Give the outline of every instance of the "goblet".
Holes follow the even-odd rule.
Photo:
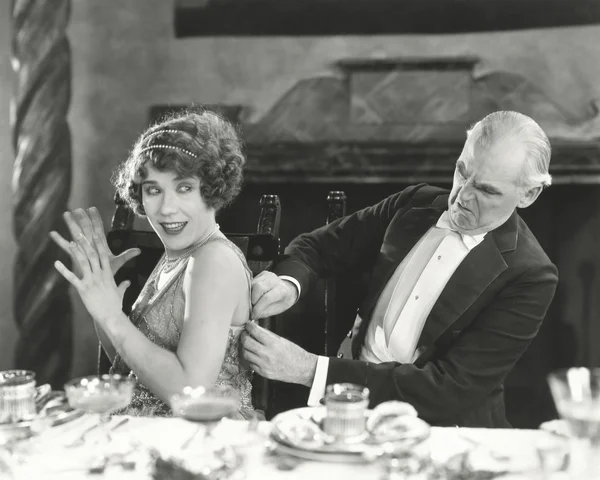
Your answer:
[[[240,395],[238,391],[232,387],[223,385],[219,385],[211,387],[185,387],[181,393],[174,394],[171,398],[171,405],[174,415],[182,417],[189,421],[201,423],[205,425],[206,436],[209,436],[213,428],[224,418],[232,418],[236,416],[240,407]]]
[[[69,404],[72,408],[82,410],[86,412],[99,415],[100,430],[103,431],[107,439],[110,440],[110,436],[107,428],[111,413],[121,409],[127,407],[131,400],[135,383],[131,378],[115,374],[106,374],[102,375],[88,376],[71,380],[65,384],[65,391]]]
[[[241,400],[239,392],[234,387],[223,385],[218,385],[210,387],[185,387],[181,393],[174,394],[170,399],[173,414],[192,422],[203,424],[204,429],[203,447],[199,457],[195,459],[197,470],[209,477],[218,470],[233,472],[240,467],[240,458],[231,446],[212,436],[212,431],[223,418],[235,418],[238,414]],[[187,449],[201,429],[199,427],[194,434],[182,445],[181,450]]]
[[[559,415],[568,425],[570,434],[574,440],[571,450],[571,473],[578,478],[585,479],[600,478],[600,463],[597,459],[600,455],[600,368],[590,369],[582,367],[574,367],[553,372],[548,375],[548,382]]]

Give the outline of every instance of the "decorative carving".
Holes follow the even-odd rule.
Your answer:
[[[539,121],[551,139],[554,148],[551,170],[556,183],[600,183],[600,110],[594,101],[581,115],[569,114],[527,78],[510,72],[494,72],[476,77],[473,72],[477,59],[469,56],[443,59],[352,59],[336,62],[345,74],[342,78],[331,76],[299,80],[258,122],[244,126],[248,163],[245,176],[248,182],[362,182],[367,178],[372,182],[451,182],[455,162],[461,152],[465,131],[474,121],[495,110],[518,110]]]
[[[69,285],[55,269],[53,263],[58,257],[68,266],[69,262],[49,238],[48,234],[52,229],[65,233],[61,215],[67,208],[71,178],[71,146],[67,115],[70,99],[71,75],[70,48],[66,33],[70,10],[70,0],[12,0],[12,63],[17,79],[11,118],[15,156],[13,172],[13,196],[14,202],[13,227],[18,249],[14,275],[14,316],[19,329],[15,363],[17,367],[35,370],[39,384],[49,382],[58,388],[68,379],[72,354],[72,327]]]
[[[490,112],[498,110],[515,110],[525,114],[537,120],[542,126],[549,137],[555,141],[591,142],[600,140],[600,116],[597,100],[592,100],[588,108],[576,114],[572,114],[562,107],[553,99],[548,97],[541,89],[528,79],[515,73],[498,71],[488,73],[474,78],[474,86],[472,90],[472,114],[474,119],[481,118]]]
[[[256,233],[261,234],[268,234],[277,237],[278,242],[281,212],[281,203],[278,195],[268,195],[266,194],[261,196],[260,203],[260,213]],[[249,260],[248,263],[253,272],[259,272],[267,269],[272,266],[272,261]],[[255,245],[252,254],[256,256],[264,255],[263,247],[259,245]],[[272,319],[268,318],[263,321],[265,327],[271,329]],[[276,249],[279,251],[279,244]]]
[[[133,226],[135,215],[131,209],[128,206],[121,198],[118,193],[115,193],[114,200],[116,207],[111,223],[111,230],[131,230]]]
[[[280,222],[281,208],[280,201],[278,195],[262,195],[260,202],[261,209],[257,229],[257,233],[278,235]]]
[[[351,183],[368,181],[372,183],[451,183],[455,161],[461,153],[465,131],[473,122],[496,110],[517,110],[537,120],[550,137],[553,148],[551,170],[555,184],[600,184],[600,108],[594,100],[580,114],[573,114],[548,97],[539,87],[523,76],[508,72],[490,72],[475,76],[476,57],[448,57],[450,58],[351,59],[335,62],[342,74],[302,79],[294,85],[258,120],[243,124],[243,133],[248,160],[245,176],[247,183]],[[220,109],[231,119],[243,118],[240,105],[213,105],[209,108]],[[158,112],[186,107],[157,107],[151,111]]]
[[[286,142],[273,144],[247,145],[248,164],[245,175],[246,183],[306,183],[310,182],[325,183],[364,183],[367,178],[370,183],[388,183],[393,182],[406,184],[423,182],[436,183],[451,182],[455,162],[461,152],[462,144],[427,143],[422,145],[396,142],[320,142],[310,143]],[[581,143],[553,142],[553,157],[551,168],[554,184],[600,184],[600,145],[596,143]]]

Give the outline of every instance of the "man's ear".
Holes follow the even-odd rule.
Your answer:
[[[517,206],[519,208],[525,208],[533,204],[543,190],[543,185],[538,185],[540,186],[531,187],[524,189],[524,192]]]

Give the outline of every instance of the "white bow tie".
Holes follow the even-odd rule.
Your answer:
[[[475,235],[473,236],[466,234],[461,233],[451,226],[448,216],[448,212],[446,209],[443,213],[438,220],[435,227],[453,231],[460,234],[462,240],[466,247],[471,250],[476,246],[482,241],[486,234],[486,233]]]

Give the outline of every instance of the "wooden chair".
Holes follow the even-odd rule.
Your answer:
[[[352,358],[351,349],[352,337],[356,332],[355,320],[357,315],[356,302],[348,301],[364,291],[368,278],[358,270],[351,270],[341,275],[325,280],[325,340],[324,351],[326,356],[336,356],[340,358]],[[330,191],[327,198],[328,209],[327,224],[345,216],[347,212],[345,191]]]
[[[141,254],[123,266],[115,277],[117,284],[127,279],[132,283],[126,292],[123,303],[124,313],[129,314],[132,306],[164,250],[162,243],[154,231],[133,230],[134,214],[121,199],[115,196],[116,209],[112,220],[111,229],[107,235],[108,244],[114,254],[118,254],[132,247],[141,248]],[[277,258],[280,249],[279,232],[281,205],[277,195],[263,195],[260,201],[260,213],[256,233],[225,233],[228,239],[237,245],[244,254],[254,276],[270,267]],[[263,410],[269,418],[273,397],[271,382],[255,374],[253,382],[253,401],[255,408]],[[106,373],[112,364],[100,345],[98,355],[98,373]],[[266,318],[259,321],[260,325],[270,330],[274,329],[274,319]]]
[[[339,333],[340,327],[336,321],[337,305],[337,279],[332,278],[325,281],[325,295],[324,299],[325,303],[325,336],[324,355],[329,356],[334,355],[337,351],[341,341]],[[342,191],[330,191],[327,197],[328,212],[326,222],[327,225],[346,215],[346,194]]]

